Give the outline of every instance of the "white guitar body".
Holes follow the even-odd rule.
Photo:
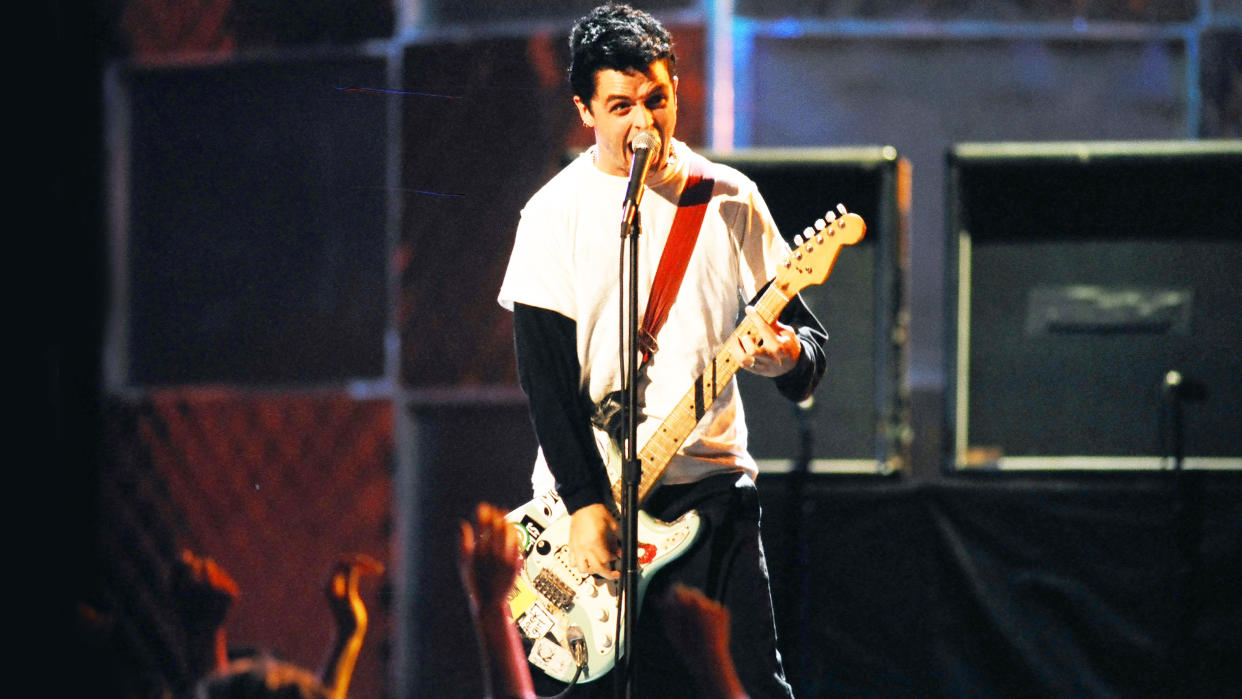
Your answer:
[[[553,492],[530,501],[511,512],[506,518],[520,531],[525,562],[510,593],[509,606],[528,651],[528,661],[554,679],[569,683],[577,670],[569,641],[569,629],[576,626],[582,632],[586,647],[587,665],[578,682],[588,682],[603,676],[615,665],[617,602],[617,582],[582,573],[570,564],[568,554],[570,517],[562,501]],[[695,540],[702,522],[693,510],[671,523],[664,523],[641,511],[638,515],[639,605],[651,577],[670,561],[680,556]]]

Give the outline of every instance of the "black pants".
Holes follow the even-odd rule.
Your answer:
[[[760,506],[756,487],[751,480],[734,474],[711,477],[693,484],[662,486],[652,492],[642,508],[657,519],[671,521],[692,509],[698,512],[704,524],[697,541],[685,554],[662,569],[649,581],[635,639],[634,697],[665,699],[697,696],[697,689],[688,670],[666,637],[658,606],[651,601],[660,598],[677,582],[699,589],[728,608],[731,618],[730,651],[741,682],[752,699],[785,698],[792,697],[776,646],[776,633],[767,568],[759,533]],[[571,697],[615,697],[614,674],[576,688]],[[565,687],[533,669],[538,694],[548,697]]]

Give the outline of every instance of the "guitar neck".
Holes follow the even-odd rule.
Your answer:
[[[642,468],[638,497],[640,505],[659,480],[673,457],[740,368],[729,350],[743,335],[758,340],[754,323],[748,314],[721,346],[704,371],[638,453]],[[776,319],[790,299],[781,293],[776,284],[771,284],[754,306],[758,316],[769,323]],[[622,481],[618,479],[612,483],[613,496],[618,504],[622,502]]]

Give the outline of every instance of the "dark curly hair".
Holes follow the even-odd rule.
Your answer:
[[[598,7],[577,21],[570,34],[571,64],[569,70],[569,83],[574,94],[587,104],[595,93],[595,75],[599,70],[611,69],[623,72],[634,70],[645,72],[652,63],[666,58],[670,75],[676,75],[676,59],[673,49],[671,36],[661,23],[649,14],[623,4],[610,3]]]

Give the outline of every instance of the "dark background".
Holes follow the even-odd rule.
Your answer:
[[[35,92],[58,117],[36,120],[34,133],[55,146],[36,159],[40,210],[50,212],[56,234],[40,238],[33,331],[40,336],[37,454],[51,444],[55,468],[31,468],[49,504],[36,519],[63,581],[81,679],[96,695],[141,696],[187,679],[166,578],[180,547],[217,558],[244,590],[226,621],[232,646],[266,648],[313,669],[322,659],[331,626],[320,588],[335,557],[356,550],[384,560],[386,575],[363,580],[372,622],[353,685],[354,696],[480,696],[477,660],[453,561],[454,523],[482,498],[510,507],[523,501],[534,444],[514,375],[508,315],[493,302],[522,203],[556,168],[563,152],[590,142],[574,118],[563,79],[565,30],[591,3],[209,1],[116,0],[80,6],[54,2],[45,17],[57,54]],[[872,327],[860,371],[886,377],[892,367],[865,364],[897,329],[897,382],[863,381],[840,397],[896,421],[901,432],[875,451],[909,449],[897,474],[767,473],[759,478],[786,669],[801,696],[1225,696],[1240,686],[1242,509],[1237,472],[948,472],[943,404],[952,352],[944,309],[950,303],[947,153],[954,143],[1238,138],[1241,133],[1242,5],[1236,2],[1066,2],[737,2],[732,145],[745,148],[891,147],[912,166],[912,189],[894,205],[905,219],[872,230],[893,235],[896,255],[838,263],[898,276],[898,307],[830,307],[829,327]],[[710,149],[709,3],[647,4],[675,31],[681,63],[679,138]],[[979,194],[1016,225],[1039,200],[1002,173],[981,180]],[[1030,406],[1006,422],[999,395],[994,435],[1024,435],[1057,413],[1057,406]],[[1215,412],[1212,455],[1239,456],[1228,412]],[[1213,376],[1242,376],[1236,335],[1225,335]],[[1238,212],[1207,235],[1237,256]],[[764,183],[777,220],[802,220],[782,190]],[[1236,268],[1222,262],[1211,283],[1236,304]],[[1139,237],[1162,244],[1181,239],[1157,216]],[[1121,253],[1133,232],[1101,239],[1089,258]],[[1209,172],[1200,176],[1227,202],[1238,182]],[[1066,360],[1090,379],[1099,354],[1089,349]],[[821,450],[840,426],[817,413]],[[1205,308],[1212,329],[1237,310]],[[1076,213],[1087,216],[1103,202],[1085,197]],[[777,441],[769,458],[795,460]],[[889,428],[859,426],[865,440]]]

